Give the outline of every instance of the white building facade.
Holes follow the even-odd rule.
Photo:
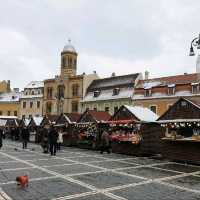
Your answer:
[[[25,118],[38,117],[43,115],[43,100],[44,86],[44,82],[42,81],[32,81],[25,87],[22,95],[20,101],[20,118]]]
[[[122,76],[116,76],[114,75],[110,76],[112,77],[95,80],[91,83],[87,90],[87,92],[85,96],[81,102],[82,104],[82,113],[86,110],[90,110],[105,111],[109,112],[111,115],[115,113],[122,105],[132,105],[132,98],[134,91],[134,87],[141,78],[142,80],[142,75],[138,73],[135,74],[131,74]]]

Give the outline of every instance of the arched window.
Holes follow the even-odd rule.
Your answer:
[[[72,114],[74,112],[78,112],[78,102],[77,101],[73,101],[71,106],[72,108]]]
[[[73,98],[74,96],[78,96],[79,94],[79,85],[78,84],[74,84],[73,86],[72,84],[72,94]]]
[[[58,99],[64,98],[64,96],[65,86],[63,85],[59,85],[58,88]]]
[[[46,111],[47,113],[51,113],[52,109],[52,103],[51,102],[47,102],[46,105]]]
[[[63,55],[62,60],[62,66],[65,67],[65,57]]]
[[[70,56],[68,59],[68,63],[71,68],[72,65],[72,58]]]
[[[33,92],[32,90],[31,95],[34,95],[34,91]]]

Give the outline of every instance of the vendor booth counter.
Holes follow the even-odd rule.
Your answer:
[[[64,113],[66,114],[61,114],[57,119],[55,125],[56,129],[61,129],[63,133],[63,145],[66,146],[77,146],[78,137],[78,133],[77,133],[75,125],[80,117],[80,114],[78,113]]]
[[[200,107],[197,103],[184,98],[180,98],[177,102],[166,111],[158,120],[158,121],[165,130],[165,135],[162,139],[162,155],[166,158],[172,160],[191,163],[200,164]]]
[[[103,111],[87,110],[81,116],[76,125],[76,127],[75,129],[78,134],[78,139],[77,144],[79,148],[93,149],[96,150],[100,149],[101,141],[101,136],[103,132],[104,131],[108,131],[109,125],[106,123],[110,118],[111,117],[108,112]]]
[[[149,109],[137,106],[133,107],[129,106],[122,106],[111,118],[109,121],[110,127],[112,134],[111,138],[112,152],[138,156],[141,155],[149,155],[160,154],[161,150],[161,139],[164,135],[164,128],[162,127],[155,121],[158,117],[156,114],[149,110]]]

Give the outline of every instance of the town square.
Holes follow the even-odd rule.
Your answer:
[[[160,199],[200,200],[200,33],[198,26],[200,4],[198,1],[190,2],[186,0],[157,0],[153,1],[141,0],[108,1],[70,0],[48,0],[38,1],[9,0],[3,2],[0,14],[0,62],[1,66],[0,81],[0,200],[105,200],[155,200]]]

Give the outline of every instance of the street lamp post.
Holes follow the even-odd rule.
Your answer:
[[[200,33],[199,36],[193,39],[191,43],[190,51],[189,56],[195,56],[195,52],[194,49],[195,49],[199,50],[200,48]],[[200,54],[198,53],[197,53],[196,68],[196,72],[199,73],[200,73]]]

